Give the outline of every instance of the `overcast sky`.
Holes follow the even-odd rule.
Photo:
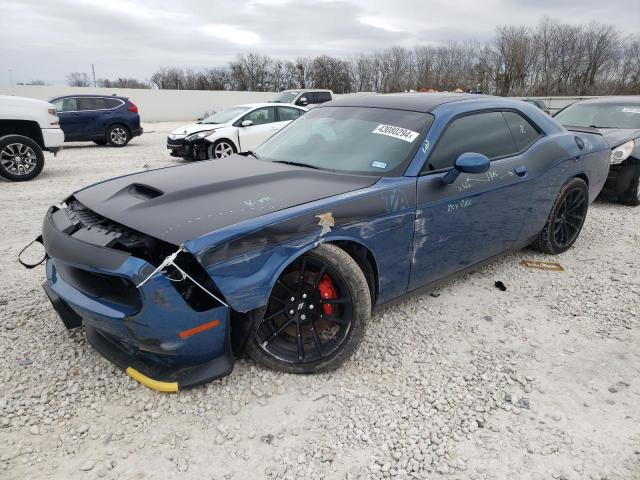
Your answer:
[[[537,24],[543,14],[564,22],[583,23],[594,21],[613,24],[623,32],[638,33],[640,23],[640,5],[637,0],[450,0],[443,1],[413,0],[144,0],[0,0],[0,84],[9,84],[9,68],[16,83],[39,79],[54,84],[62,84],[66,74],[72,71],[91,72],[91,63],[95,64],[97,78],[134,77],[145,80],[160,66],[174,66],[195,68],[222,66],[238,53],[258,52],[284,58],[323,54],[346,56],[377,50],[393,45],[409,46],[438,43],[449,40],[490,39],[496,26],[502,24]]]

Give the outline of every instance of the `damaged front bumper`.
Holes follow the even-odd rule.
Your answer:
[[[53,208],[46,215],[43,227],[43,242],[49,258],[46,265],[47,279],[43,286],[56,311],[68,328],[84,325],[88,341],[102,354],[144,385],[162,391],[175,391],[197,385],[227,375],[232,370],[234,363],[230,339],[230,312],[227,306],[219,304],[203,311],[196,311],[184,298],[169,278],[161,274],[154,275],[143,286],[137,287],[155,269],[150,263],[123,251],[96,245],[79,239],[85,235],[68,234],[69,229],[64,211]]]

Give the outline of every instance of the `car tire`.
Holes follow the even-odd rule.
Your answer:
[[[120,124],[116,124],[111,126],[107,129],[106,136],[106,141],[110,146],[117,147],[123,147],[127,145],[131,139],[131,135],[127,127]]]
[[[339,247],[329,244],[323,244],[299,258],[285,269],[274,286],[267,307],[248,313],[244,323],[249,326],[245,351],[255,361],[272,369],[289,373],[317,373],[336,369],[352,355],[362,341],[365,326],[371,317],[371,293],[364,274],[354,259]]]
[[[93,140],[93,142],[97,145],[98,145],[102,146],[107,145],[107,140],[105,139],[103,140]]]
[[[568,250],[574,244],[580,233],[586,217],[589,204],[588,187],[585,181],[579,178],[571,178],[561,189],[545,225],[534,244],[535,248],[545,253],[556,255]]]
[[[632,177],[631,183],[627,190],[618,198],[619,202],[626,205],[635,206],[640,206],[640,163],[634,164],[635,171]]]
[[[211,144],[209,144],[206,151],[207,159],[218,159],[227,157],[238,152],[233,142],[227,139],[220,139],[215,142]]]
[[[27,137],[20,135],[7,135],[0,138],[0,176],[11,181],[28,181],[38,176],[44,168],[45,161],[44,154],[40,146],[33,140]]]

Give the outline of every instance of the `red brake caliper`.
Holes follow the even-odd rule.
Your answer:
[[[337,298],[337,293],[331,279],[326,273],[319,283],[318,287],[320,295],[323,300],[333,299]],[[333,305],[329,304],[323,304],[323,313],[326,315],[333,315]]]

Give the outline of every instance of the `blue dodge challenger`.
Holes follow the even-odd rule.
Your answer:
[[[47,254],[45,291],[68,329],[84,325],[89,343],[140,383],[161,391],[177,391],[230,374],[236,357],[244,352],[259,363],[285,372],[306,373],[325,371],[341,365],[357,347],[373,310],[405,295],[424,290],[508,252],[530,245],[554,255],[569,249],[579,235],[591,201],[598,195],[608,175],[610,148],[599,134],[568,131],[537,108],[521,101],[464,94],[413,94],[360,96],[326,103],[303,115],[251,153],[133,174],[98,183],[72,194],[60,207],[51,207],[44,221],[42,239]]]

